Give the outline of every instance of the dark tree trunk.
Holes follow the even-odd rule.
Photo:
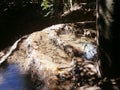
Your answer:
[[[103,75],[112,77],[115,76],[120,76],[120,51],[119,53],[120,49],[120,0],[97,0],[97,21],[98,37],[98,53],[99,51],[98,55],[100,59],[101,63],[101,68]]]

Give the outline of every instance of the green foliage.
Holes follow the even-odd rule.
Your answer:
[[[50,9],[53,5],[47,0],[43,0],[42,4],[41,2],[41,8],[42,6],[44,11],[45,10]]]
[[[77,3],[77,1],[75,0],[43,0],[41,4],[42,9],[46,11],[45,17],[46,16],[48,16],[49,15],[54,17],[54,15],[57,16],[61,14],[59,13],[63,13],[65,10],[69,10],[72,6],[72,5]]]
[[[47,11],[47,14],[46,12],[45,17],[49,15],[53,14],[53,0],[49,1],[51,0],[43,0],[41,4],[42,9]]]

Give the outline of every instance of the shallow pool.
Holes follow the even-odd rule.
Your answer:
[[[17,65],[15,64],[5,64],[1,66],[0,67],[0,90],[33,90],[32,87],[32,83],[30,79],[29,75],[21,74],[19,69]]]

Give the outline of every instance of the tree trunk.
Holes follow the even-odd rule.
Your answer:
[[[109,76],[111,77],[120,75],[120,52],[119,54],[120,48],[120,0],[97,0],[97,21],[98,37],[98,56],[101,62],[101,69],[104,76]]]

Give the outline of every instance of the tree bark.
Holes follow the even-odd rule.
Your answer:
[[[101,62],[101,69],[104,76],[108,76],[112,77],[119,76],[120,74],[120,56],[119,58],[120,54],[119,52],[120,50],[120,1],[118,0],[97,0],[97,22],[98,38],[98,56]]]

